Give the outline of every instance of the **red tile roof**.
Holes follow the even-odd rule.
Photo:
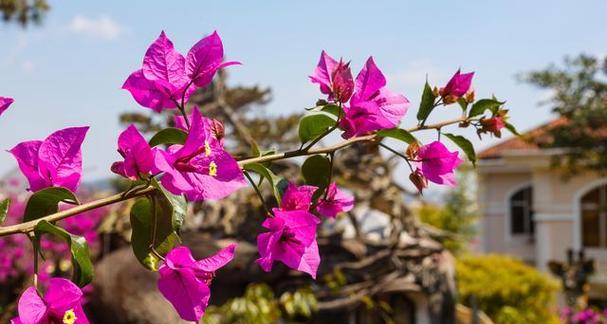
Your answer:
[[[548,130],[566,123],[568,122],[565,118],[558,118],[546,124],[542,125],[524,133],[519,137],[515,137],[501,142],[482,151],[478,155],[478,159],[493,159],[503,157],[504,152],[514,150],[539,150],[541,145],[548,144],[552,141],[552,137],[549,135]]]

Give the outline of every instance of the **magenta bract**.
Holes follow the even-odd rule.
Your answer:
[[[312,82],[319,84],[322,93],[328,95],[329,100],[336,100],[343,103],[348,101],[352,95],[354,88],[354,84],[352,74],[348,63],[344,63],[340,59],[339,63],[330,56],[323,50],[319,61],[314,71],[313,75],[309,77]]]
[[[149,47],[144,56],[142,68],[132,73],[123,84],[122,88],[129,91],[135,100],[141,105],[159,112],[165,109],[176,108],[178,104],[185,103],[196,90],[196,87],[204,87],[210,83],[217,70],[230,65],[239,64],[238,62],[223,62],[223,46],[219,37],[216,32],[200,41],[190,49],[186,58],[174,48],[173,44],[163,31],[155,41]]]
[[[418,172],[421,172],[428,180],[438,184],[444,184],[452,187],[456,185],[454,170],[464,161],[458,157],[458,151],[450,152],[440,141],[435,141],[431,143],[420,147],[417,156],[420,161],[415,163],[417,167]]]
[[[118,139],[118,151],[125,160],[112,163],[111,170],[115,173],[133,180],[139,179],[140,174],[148,174],[151,170],[153,166],[153,159],[154,157],[151,148],[145,139],[139,132],[135,126],[131,124],[126,130],[121,133]]]
[[[191,126],[184,145],[174,145],[165,150],[154,148],[154,161],[153,172],[165,172],[160,181],[166,189],[177,195],[184,194],[189,200],[193,201],[222,199],[246,185],[242,171],[234,159],[223,147],[222,142],[218,139],[213,131],[213,120],[202,117],[198,108],[194,107],[190,120]]]
[[[79,287],[67,279],[59,278],[50,278],[48,288],[43,297],[40,297],[34,287],[27,288],[20,298],[18,304],[18,317],[12,320],[12,324],[35,324],[58,323],[69,323],[80,324],[89,323],[81,306],[83,294]]]
[[[0,115],[10,107],[14,101],[14,99],[8,97],[4,97],[0,96]]]
[[[270,231],[258,235],[257,242],[260,258],[256,261],[264,271],[269,272],[272,268],[274,260],[281,262],[290,268],[304,272],[315,278],[318,267],[320,263],[320,259],[316,237],[316,231],[317,227],[320,222],[313,214],[303,210],[284,211],[279,209],[274,209],[274,217],[266,219],[263,223],[262,226]]]
[[[164,263],[159,269],[160,277],[158,281],[158,288],[163,295],[174,307],[182,319],[190,321],[199,321],[202,317],[208,305],[210,294],[210,285],[214,277],[217,270],[224,266],[233,259],[236,246],[236,244],[231,244],[211,257],[196,261],[193,257],[189,248],[182,246],[176,248],[170,251],[167,255]]]
[[[294,210],[298,210],[309,211],[312,201],[312,197],[314,193],[318,188],[314,186],[304,185],[298,186],[290,182],[282,197],[282,200],[280,205],[280,209],[287,211]]]
[[[18,163],[19,167],[28,180],[31,191],[36,191],[51,186],[64,187],[72,191],[76,191],[79,185],[82,172],[82,161],[81,146],[84,140],[88,127],[74,127],[63,129],[55,132],[50,135],[43,141],[36,140],[23,142],[18,144],[8,151],[14,156]]]
[[[355,91],[350,101],[349,106],[345,107],[345,117],[341,120],[340,125],[344,132],[343,137],[348,138],[369,133],[377,130],[397,127],[406,113],[409,105],[408,99],[401,95],[393,93],[385,87],[386,83],[385,77],[375,64],[374,60],[371,56],[356,78]]]
[[[350,211],[354,205],[354,197],[338,188],[335,183],[331,183],[326,190],[328,190],[326,198],[322,196],[316,208],[319,214],[323,216],[328,217],[334,218],[338,213]]]
[[[462,97],[463,95],[467,93],[471,86],[472,80],[475,72],[466,73],[462,74],[459,69],[452,77],[444,87],[439,90],[441,96],[446,97],[450,96],[456,98]]]
[[[224,54],[222,41],[216,31],[210,35],[202,39],[191,48],[188,53],[186,59],[186,72],[188,77],[193,81],[196,86],[201,87],[207,86],[211,81],[216,72],[220,69],[228,66],[240,64],[240,62],[234,61],[223,62]]]

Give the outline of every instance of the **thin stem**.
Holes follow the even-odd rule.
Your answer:
[[[178,108],[180,112],[184,118],[185,123],[187,128],[189,129],[190,128],[190,124],[189,119],[185,111],[185,108],[181,107],[183,106],[178,106]]]
[[[411,171],[413,172],[413,168],[408,158],[403,154],[380,142],[378,145],[386,149],[396,155],[400,157],[406,161]]]
[[[194,80],[190,80],[188,84],[186,86],[182,94],[181,101],[181,105],[182,109],[185,109],[185,95],[190,86],[193,84]]]
[[[38,239],[33,232],[29,232],[28,235],[29,236],[31,240],[33,245],[34,261],[34,269],[33,280],[33,284],[36,290],[38,290],[38,280],[39,264],[38,257],[40,249],[39,241]]]
[[[271,215],[273,215],[272,214],[268,208],[264,198],[259,188],[255,183],[251,176],[250,175],[247,171],[243,171],[244,174],[247,179],[251,185],[254,189],[261,202],[266,214]]]
[[[327,200],[329,189],[329,187],[331,184],[333,174],[334,156],[335,152],[331,152],[330,154],[329,152],[330,164],[329,177],[327,185],[327,188],[325,188],[324,199],[325,200]]]

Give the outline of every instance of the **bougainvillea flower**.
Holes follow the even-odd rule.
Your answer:
[[[189,321],[194,321],[198,322],[202,317],[208,305],[210,294],[210,285],[215,275],[215,271],[224,266],[233,259],[236,246],[236,244],[231,244],[214,255],[210,257],[197,261],[193,257],[189,248],[182,246],[176,248],[170,251],[166,256],[165,262],[159,269],[158,289],[163,295],[174,307],[182,319]]]
[[[215,119],[207,118],[203,118],[203,123],[205,123],[205,127],[209,127],[211,130],[212,136],[216,139],[223,145],[223,139],[225,135],[225,128],[223,122],[219,120]],[[188,130],[184,117],[181,115],[174,115],[174,123],[176,128],[181,129],[187,132]],[[192,119],[191,113],[188,119]]]
[[[220,69],[228,66],[241,64],[240,62],[234,61],[223,62],[224,54],[222,41],[215,30],[211,35],[203,38],[190,49],[186,57],[186,72],[188,77],[193,81],[196,86],[201,87],[207,86],[211,81],[216,72]]]
[[[0,115],[9,108],[12,103],[14,102],[14,99],[7,97],[1,97],[0,95]]]
[[[84,140],[88,127],[74,127],[62,129],[49,135],[44,141],[36,140],[23,142],[18,144],[8,151],[14,156],[18,163],[19,167],[28,180],[31,191],[36,191],[40,189],[52,186],[63,187],[74,191],[78,188],[82,172],[82,161],[81,146]]]
[[[242,171],[234,159],[223,147],[222,143],[214,135],[211,119],[201,117],[199,110],[196,106],[191,115],[191,126],[184,145],[172,145],[166,151],[154,148],[154,172],[165,172],[160,181],[166,189],[175,194],[185,194],[189,200],[194,201],[213,199],[214,200],[221,199],[246,185]]]
[[[337,62],[323,50],[319,61],[312,76],[308,76],[313,83],[319,84],[321,92],[329,96],[329,100],[336,100],[343,103],[348,101],[352,95],[354,90],[354,83],[349,63],[345,63],[342,61]]]
[[[454,170],[464,161],[458,157],[458,151],[450,152],[440,141],[435,141],[431,143],[420,147],[417,156],[419,162],[415,162],[418,170],[428,180],[438,184],[444,184],[452,187],[456,185]]]
[[[125,82],[122,88],[129,91],[136,101],[141,105],[159,112],[165,109],[175,108],[183,102],[185,103],[196,90],[196,86],[201,87],[208,85],[218,69],[231,65],[239,63],[235,62],[223,62],[223,46],[219,37],[216,32],[209,36],[204,38],[193,46],[186,57],[174,49],[174,45],[163,31],[159,36],[150,46],[144,56],[142,68],[132,73]]]
[[[367,61],[364,67],[357,76],[355,86],[355,92],[351,98],[349,106],[344,108],[345,116],[339,124],[344,131],[343,137],[348,138],[355,136],[362,135],[377,130],[396,127],[407,112],[409,102],[407,98],[401,95],[392,92],[385,87],[386,83],[385,77],[375,64],[371,56]]]
[[[118,139],[118,151],[125,161],[114,162],[111,167],[111,170],[115,173],[133,180],[139,179],[140,174],[146,174],[150,172],[153,166],[153,156],[152,151],[148,143],[145,139],[139,132],[135,126],[131,124],[128,128],[121,133]]]
[[[256,260],[262,269],[267,272],[271,271],[274,261],[279,261],[290,268],[307,273],[314,278],[316,278],[316,273],[320,262],[320,258],[316,238],[316,229],[320,221],[312,214],[304,210],[285,211],[278,209],[274,209],[274,217],[266,219],[261,225],[270,231],[258,234],[257,242],[260,258]]]
[[[79,287],[67,279],[59,278],[49,278],[48,289],[42,298],[38,293],[34,287],[27,288],[21,296],[18,303],[18,317],[12,320],[12,324],[36,324],[59,323],[72,324],[89,323],[83,310],[82,305],[83,294]]]
[[[166,108],[175,108],[182,99],[186,102],[189,97],[195,91],[195,87],[188,87],[189,80],[185,73],[185,60],[184,56],[174,49],[173,44],[163,31],[155,41],[150,45],[145,54],[142,68],[129,75],[122,88],[128,90],[137,102],[143,106],[159,112]],[[186,94],[183,93],[187,86]]]
[[[474,73],[474,72],[467,73],[461,74],[459,69],[448,82],[445,87],[444,87],[439,90],[439,94],[442,96],[445,103],[451,103],[455,102],[459,98],[465,95],[470,89]]]
[[[350,211],[354,205],[354,197],[337,187],[336,183],[331,183],[327,189],[327,193],[326,197],[322,196],[316,208],[317,212],[322,216],[334,218],[338,213]]]
[[[298,210],[309,211],[312,201],[312,197],[314,193],[318,188],[314,186],[305,185],[298,186],[290,182],[282,197],[280,208],[282,210],[289,211]]]

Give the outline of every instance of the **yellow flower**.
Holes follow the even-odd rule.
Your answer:
[[[214,161],[209,164],[209,175],[214,177],[215,176],[217,175],[217,165]]]
[[[77,319],[77,318],[73,309],[70,309],[64,313],[63,320],[62,322],[65,324],[74,324]]]
[[[210,145],[209,145],[208,141],[206,141],[204,142],[205,156],[210,156],[212,152],[211,149]]]

